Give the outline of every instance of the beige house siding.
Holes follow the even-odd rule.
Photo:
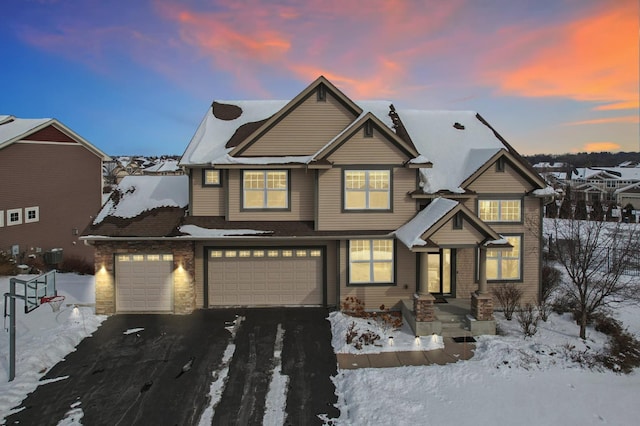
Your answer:
[[[202,179],[203,169],[192,169],[190,176],[191,194],[191,216],[225,216],[225,205],[224,186],[213,187],[206,187],[202,185]],[[221,170],[221,178],[224,185],[224,172]]]
[[[314,91],[310,96],[294,109],[279,122],[239,155],[246,156],[310,155],[317,152],[352,122],[355,116],[328,92],[326,96],[326,101],[318,101]]]
[[[241,182],[242,170],[232,169],[228,173],[228,215],[227,220],[232,221],[248,221],[246,220],[275,221],[289,220],[294,221],[312,221],[314,217],[315,172],[304,169],[291,169],[289,182],[290,198],[290,211],[284,211],[252,210],[241,211],[242,197],[242,187]]]
[[[497,172],[494,165],[491,166],[467,187],[469,189],[478,193],[488,193],[492,194],[501,193],[524,193],[530,191],[533,187],[520,173],[509,164],[505,164],[505,172]]]
[[[478,286],[475,280],[475,273],[476,263],[475,258],[476,248],[468,248],[466,249],[456,249],[455,298],[469,299],[471,297],[471,293],[477,290]]]
[[[311,247],[325,247],[325,259],[326,269],[324,270],[326,286],[327,306],[335,306],[336,302],[336,242],[332,241],[304,240],[302,239],[288,242],[248,241],[238,242],[240,241],[219,241],[199,242],[195,244],[195,287],[196,307],[204,307],[204,287],[205,269],[204,267],[206,260],[204,251],[206,247]]]
[[[631,204],[635,210],[640,210],[640,193],[630,193],[628,194],[620,195],[619,198],[619,203],[623,208],[629,204]]]
[[[435,243],[440,246],[454,246],[462,244],[469,244],[470,241],[474,241],[476,244],[484,240],[485,236],[470,223],[464,219],[462,229],[453,229],[453,225],[452,221],[447,222],[429,238]]]
[[[540,271],[540,216],[541,200],[534,197],[524,197],[524,216],[522,224],[493,224],[489,225],[499,234],[508,235],[514,234],[521,235],[523,243],[522,252],[522,282],[515,282],[524,292],[521,303],[537,302],[539,293]],[[477,282],[475,281],[476,255],[476,249],[458,249],[457,254],[456,297],[463,298],[468,298],[471,292],[477,290]],[[489,291],[501,283],[488,283]]]
[[[373,137],[365,137],[363,128],[358,129],[348,140],[336,149],[327,159],[337,165],[346,164],[362,164],[369,165],[374,164],[389,165],[401,165],[409,159],[405,153],[400,150],[397,146],[386,138],[375,126],[373,132]]]
[[[401,300],[406,299],[411,299],[416,290],[416,282],[417,278],[416,273],[417,254],[409,251],[405,246],[396,241],[396,256],[395,260],[396,282],[396,286],[348,286],[348,268],[347,241],[340,241],[339,246],[339,252],[340,264],[339,268],[340,282],[340,303],[344,302],[347,297],[356,297],[365,303],[365,309],[373,311],[379,310],[382,305],[390,309],[399,309]]]
[[[343,212],[343,184],[342,179],[343,169],[337,167],[332,169],[319,171],[318,201],[316,226],[316,230],[395,230],[413,217],[417,211],[416,202],[407,195],[416,188],[416,170],[399,167],[393,167],[392,212]]]

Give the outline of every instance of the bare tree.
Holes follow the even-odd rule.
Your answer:
[[[577,311],[577,320],[580,326],[580,338],[586,339],[586,327],[592,315],[597,311],[622,301],[638,300],[640,286],[637,279],[624,274],[638,253],[638,243],[639,229],[634,226],[617,223],[569,219],[554,221],[551,247],[557,261],[566,272],[568,280],[563,283],[563,291]]]

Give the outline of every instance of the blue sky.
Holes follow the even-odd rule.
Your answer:
[[[637,0],[554,0],[526,1],[492,0],[413,1],[287,0],[172,1],[168,0],[4,0],[0,23],[3,87],[0,93],[0,113],[25,118],[55,117],[110,155],[132,154],[141,155],[181,154],[213,99],[290,99],[322,73],[353,99],[385,99],[402,108],[475,110],[481,114],[522,154],[591,151],[640,151],[638,4]]]

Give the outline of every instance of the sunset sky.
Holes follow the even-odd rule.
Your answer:
[[[110,155],[134,154],[139,155],[182,154],[213,99],[290,99],[322,74],[353,99],[388,99],[400,108],[476,110],[522,154],[592,151],[640,151],[639,36],[640,8],[638,0],[455,0],[444,1],[258,0],[3,0],[0,14],[1,66],[0,113],[25,118],[55,117]]]

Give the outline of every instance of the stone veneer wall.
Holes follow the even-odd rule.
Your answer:
[[[134,241],[130,242],[118,241],[98,241],[94,243],[95,249],[95,260],[96,314],[112,314],[116,313],[115,298],[115,281],[114,270],[115,254],[133,254],[137,253],[152,254],[173,254],[174,270],[173,274],[174,280],[174,313],[189,314],[196,308],[194,247],[192,242],[184,241],[175,242],[157,241]]]

